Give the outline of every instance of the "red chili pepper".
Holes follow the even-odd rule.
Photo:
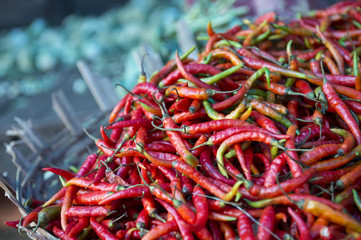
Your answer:
[[[323,125],[321,130],[320,127],[315,124],[310,124],[308,125],[307,125],[300,130],[300,134],[295,138],[295,143],[298,144],[302,142],[308,141],[320,136],[320,130],[321,132],[322,130],[322,135],[326,135],[329,138],[335,140],[339,140],[341,139],[339,135],[333,132],[328,128],[327,128]]]
[[[109,129],[119,128],[130,127],[139,127],[152,128],[151,120],[144,118],[142,118],[140,119],[126,120],[122,121],[114,122],[107,126],[106,128]]]
[[[110,191],[94,191],[96,192],[91,192],[82,194],[78,194],[74,199],[77,204],[80,205],[98,205],[98,201],[99,202],[114,193]]]
[[[322,218],[318,218],[314,223],[310,229],[310,234],[312,238],[312,239],[316,239],[319,238],[321,229],[326,226],[327,226],[328,222],[328,221]]]
[[[68,234],[69,236],[74,237],[79,234],[82,230],[88,226],[90,222],[90,219],[87,217],[81,217],[76,225],[70,230]]]
[[[26,227],[32,222],[36,220],[37,220],[39,211],[43,210],[42,209],[42,207],[38,207],[36,208],[26,216],[22,219],[21,224],[21,226]]]
[[[301,162],[306,163],[304,164],[309,165],[316,162],[321,159],[328,156],[337,154],[339,149],[340,149],[340,144],[325,144],[315,148],[314,150],[303,153],[299,158]]]
[[[183,162],[178,161],[174,161],[173,160],[172,165],[175,169],[181,173],[186,175],[202,187],[221,199],[223,199],[226,197],[226,193],[225,193],[220,189],[209,181],[206,177],[197,170],[189,165]]]
[[[315,176],[315,180],[311,183],[315,184],[320,185],[328,185],[332,183],[330,182],[336,182],[340,177],[344,175],[350,171],[355,167],[353,166],[347,168],[331,171],[326,171],[318,172]]]
[[[287,108],[290,116],[293,116],[290,118],[290,122],[291,121],[293,125],[298,125],[298,122],[296,118],[298,118],[298,112],[297,110],[298,106],[298,102],[295,100],[290,100],[287,105]]]
[[[256,238],[253,232],[252,224],[248,216],[244,214],[241,214],[238,218],[237,225],[238,233],[240,238],[246,240],[256,240]]]
[[[254,196],[256,196],[262,198],[268,198],[278,196],[284,193],[281,191],[281,187],[285,193],[292,191],[305,183],[316,173],[316,169],[312,168],[310,168],[297,177],[288,180],[284,182],[280,183],[280,187],[277,185],[273,185],[269,187],[265,187],[257,185],[253,185],[249,190],[250,193]]]
[[[202,64],[192,63],[184,66],[185,70],[191,74],[198,74],[203,73],[205,74],[216,75],[221,73],[221,71],[217,68],[210,65]],[[159,85],[161,87],[173,85],[181,78],[182,78],[182,75],[179,69],[177,69],[161,81]],[[235,89],[239,86],[233,81],[226,77],[226,78],[222,79],[228,84],[230,89]],[[236,64],[234,65],[238,65],[240,64]]]
[[[176,111],[187,112],[191,106],[192,100],[189,96],[185,96],[185,98],[180,99],[172,104],[172,106],[167,110],[170,112]],[[175,90],[174,89],[172,93],[174,93],[177,91]],[[179,92],[176,93],[179,94]],[[158,116],[160,116],[159,114]]]
[[[170,140],[170,141],[184,161],[185,161],[189,164],[194,167],[198,164],[198,159],[194,156],[192,154],[187,148],[180,134],[180,133],[172,131],[166,131],[167,134]],[[165,109],[162,108],[163,118],[163,124],[165,129],[171,129],[178,128],[178,127],[173,120],[168,114]]]
[[[333,61],[330,56],[329,58],[327,55],[324,55],[322,60],[326,65],[332,75],[340,75],[341,73],[334,61]]]
[[[233,127],[219,132],[213,135],[208,139],[207,144],[208,145],[217,145],[228,139],[228,138],[237,134],[251,132],[256,132],[262,134],[267,135],[275,139],[289,139],[289,136],[286,135],[276,134],[265,129],[256,127],[254,126],[246,126],[244,127]]]
[[[63,197],[64,197],[65,194],[67,190],[67,187],[64,187],[56,193],[46,202],[42,205],[42,207],[46,207],[51,205],[55,202]]]
[[[108,204],[109,203],[115,200],[125,198],[140,197],[145,194],[149,194],[149,188],[144,186],[137,186],[135,187],[131,187],[117,192],[100,201],[99,204],[100,205]]]
[[[344,175],[336,182],[336,186],[342,189],[347,187],[355,183],[361,176],[360,169],[361,169],[361,165],[360,165],[353,169],[349,172]]]
[[[207,174],[211,177],[215,179],[225,183],[229,185],[233,185],[236,181],[232,179],[227,179],[214,168],[211,160],[212,154],[212,152],[210,148],[207,149],[201,153],[200,158],[200,163],[202,166],[202,167]]]
[[[335,91],[333,87],[328,81],[324,81],[324,83],[322,87],[322,89],[326,96],[329,103],[337,113],[347,124],[350,128],[352,132],[355,137],[357,144],[360,145],[361,143],[361,133],[356,121],[349,110],[346,105],[337,94]]]
[[[145,240],[154,240],[158,239],[162,236],[166,234],[177,230],[178,228],[178,226],[175,220],[173,218],[173,220],[163,223],[151,229],[142,239]]]
[[[175,154],[177,153],[175,147],[174,149],[173,145],[167,144],[165,144],[161,142],[153,141],[155,142],[150,143],[146,145],[145,146],[145,150],[148,151],[156,151],[166,153],[170,153]]]
[[[183,77],[188,80],[195,84],[199,87],[201,88],[218,90],[218,89],[211,86],[204,82],[203,82],[199,79],[187,71],[179,57],[178,52],[176,52],[176,56],[175,58],[177,65],[178,68]]]
[[[315,58],[318,53],[325,50],[327,48],[324,46],[320,46],[320,47],[310,51],[300,54],[297,55],[297,58],[300,59],[307,61],[311,60],[311,59]]]
[[[54,234],[58,237],[63,240],[67,240],[68,238],[63,230],[59,228],[56,226],[54,226],[52,231],[53,231]]]
[[[221,232],[223,232],[224,238],[224,239],[231,240],[235,240],[237,239],[236,234],[236,233],[233,229],[233,228],[229,223],[225,222],[221,222],[219,223]]]
[[[194,239],[192,233],[191,233],[189,224],[187,224],[173,207],[169,204],[162,200],[157,200],[174,218],[182,235],[183,239]]]
[[[10,227],[17,228],[18,228],[19,223],[20,225],[20,220],[15,220],[17,221],[6,221],[5,224]]]
[[[49,171],[57,175],[62,176],[65,180],[66,181],[67,181],[74,177],[76,175],[68,171],[62,169],[50,167],[47,168],[42,168],[43,171]]]
[[[319,63],[320,62],[315,59],[311,59],[310,64],[310,69],[312,73],[316,75],[318,73],[320,74],[321,72],[321,68]],[[298,89],[300,89],[299,87]]]
[[[269,233],[273,232],[275,225],[275,211],[273,206],[271,205],[272,206],[268,206],[263,210],[259,223],[257,235],[257,239],[264,240],[270,240],[271,238],[271,234]]]
[[[320,172],[328,170],[333,170],[339,167],[344,165],[355,158],[360,154],[361,150],[361,145],[358,145],[344,156],[334,158],[327,160],[322,161],[311,165],[311,167],[316,169],[319,173]]]
[[[65,216],[70,217],[95,217],[106,216],[112,213],[112,211],[109,207],[103,206],[73,206],[66,210],[65,215]]]
[[[296,223],[299,231],[300,239],[309,240],[311,240],[311,237],[308,226],[306,224],[303,220],[301,216],[293,210],[291,209],[293,208],[287,208],[288,212],[292,217],[293,219]]]
[[[202,102],[200,100],[194,99],[190,105],[188,110],[190,113],[194,113],[198,111],[202,106]]]
[[[101,182],[97,184],[92,184],[93,179],[83,178],[73,178],[66,183],[66,186],[70,187],[71,186],[76,186],[84,188],[88,188],[94,191],[110,191],[115,192],[124,189],[124,187],[115,183],[109,184],[110,183]]]
[[[213,97],[218,91],[212,89],[198,88],[185,87],[175,86],[170,86],[166,91],[165,96],[169,96],[171,94],[178,94],[176,95],[182,98],[186,97],[187,98],[197,100],[205,100]],[[186,108],[188,108],[187,105]]]
[[[253,179],[252,178],[250,169],[250,165],[248,161],[246,161],[246,159],[243,153],[243,151],[241,146],[242,145],[238,143],[234,145],[234,148],[236,152],[237,157],[242,169],[246,179],[249,180]]]
[[[72,205],[73,200],[78,190],[79,190],[78,187],[74,186],[69,186],[65,194],[61,210],[61,225],[64,232],[68,223],[67,222],[68,217],[66,213],[68,210]]]
[[[251,117],[253,117],[256,122],[262,127],[266,129],[271,132],[279,134],[280,133],[276,126],[275,126],[274,122],[265,116],[256,111],[252,111],[251,113]]]
[[[130,96],[132,95],[128,94],[124,96],[124,98],[119,101],[113,109],[109,117],[109,121],[108,121],[109,123],[113,122],[116,118],[118,114],[125,105],[126,102],[128,98],[132,97]]]
[[[274,185],[276,182],[277,174],[281,172],[282,167],[286,164],[287,158],[287,157],[286,153],[283,153],[279,155],[274,159],[273,160],[269,168],[269,170],[266,174],[264,182],[264,186],[267,187]]]
[[[114,240],[119,239],[114,235],[107,229],[104,226],[97,222],[96,218],[92,217],[90,219],[90,223],[93,229],[97,235],[99,237],[103,240]]]

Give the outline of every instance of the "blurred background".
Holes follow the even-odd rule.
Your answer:
[[[140,60],[145,53],[151,53],[153,65],[147,66],[148,76],[173,57],[176,49],[184,50],[187,44],[183,45],[180,33],[189,34],[197,40],[206,35],[206,24],[211,20],[215,31],[222,31],[242,22],[245,17],[251,19],[266,12],[275,11],[285,20],[293,19],[299,14],[308,14],[309,10],[322,8],[330,5],[337,0],[306,1],[298,0],[253,0],[225,0],[221,1],[191,0],[180,1],[174,0],[58,0],[0,0],[0,158],[1,174],[9,179],[16,179],[16,167],[13,162],[14,158],[14,151],[9,145],[10,141],[17,142],[18,138],[12,129],[16,122],[15,117],[27,121],[45,140],[63,129],[63,125],[54,112],[52,102],[52,93],[61,90],[80,120],[84,116],[107,110],[94,100],[88,87],[76,66],[77,61],[82,60],[86,63],[97,78],[104,79],[113,86],[117,83],[121,83],[130,90],[135,84],[140,70]],[[15,220],[21,217],[16,207],[0,191],[0,239],[21,239],[16,230],[5,227],[3,222],[7,220]],[[124,94],[120,89],[111,88],[108,93],[114,105]],[[17,150],[24,151],[25,146],[19,145]],[[199,48],[206,41],[197,41]]]

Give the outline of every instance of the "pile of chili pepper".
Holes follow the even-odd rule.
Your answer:
[[[42,169],[60,175],[67,182],[53,197],[19,221],[6,223],[16,227],[45,228],[61,239],[304,239],[361,239],[361,162],[359,156],[361,152],[361,81],[359,56],[361,49],[361,2],[345,1],[288,23],[281,22],[274,13],[268,13],[251,22],[244,20],[244,26],[236,26],[224,33],[217,33],[208,25],[208,40],[197,61],[187,57],[193,49],[181,56],[177,55],[149,79],[142,73],[137,84],[114,108],[106,125],[100,127],[101,138],[94,140],[99,151],[89,155],[76,174],[52,167]]]

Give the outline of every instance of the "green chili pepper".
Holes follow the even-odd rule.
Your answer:
[[[224,115],[220,113],[219,113],[212,108],[210,103],[206,100],[203,100],[203,105],[209,118],[214,119],[212,120],[216,120],[223,119],[224,117]]]
[[[354,201],[358,209],[361,211],[361,199],[356,190],[354,189],[352,190],[353,194]]]
[[[272,32],[269,28],[268,30],[256,37],[252,42],[253,45],[263,41],[269,37]]]
[[[250,89],[248,92],[249,96],[250,95],[260,96],[265,99],[267,98],[267,93],[264,91],[263,90],[254,88],[255,89]]]
[[[219,81],[228,76],[232,74],[242,67],[243,67],[244,64],[240,64],[240,65],[235,66],[228,69],[220,73],[210,77],[205,78],[201,78],[202,81],[210,85]]]

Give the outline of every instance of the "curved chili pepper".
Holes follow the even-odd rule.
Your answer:
[[[162,200],[157,199],[158,202],[173,216],[184,239],[194,239],[189,227],[189,223],[188,225],[181,217],[175,209],[170,205],[164,201]]]
[[[318,172],[315,176],[315,180],[311,183],[315,184],[320,185],[328,185],[332,182],[335,182],[342,176],[353,169],[355,167],[353,166],[347,168],[331,171],[326,171]]]
[[[302,217],[291,208],[287,208],[288,212],[292,217],[296,223],[297,225],[300,237],[300,239],[311,240],[311,235],[309,231],[308,227],[304,221],[303,221]]]
[[[360,168],[361,170],[361,165],[358,166],[347,173],[341,177],[340,178],[340,179],[336,181],[336,186],[342,189],[347,187],[353,184],[361,177],[361,173]]]
[[[322,60],[327,66],[327,67],[332,75],[341,75],[341,73],[334,61],[329,57],[326,55],[324,55]]]
[[[290,127],[292,124],[293,123],[289,121],[286,116],[278,112],[274,109],[259,101],[251,97],[249,97],[252,108],[256,110],[260,113],[282,124],[286,127]]]
[[[203,100],[203,102],[202,100],[203,106],[207,114],[207,116],[213,120],[219,120],[225,118],[224,115],[225,114],[220,113],[213,109],[211,105],[207,100]]]
[[[267,206],[263,211],[261,216],[258,228],[257,237],[257,239],[264,240],[269,240],[271,239],[271,235],[270,232],[273,232],[275,225],[275,211],[273,206],[271,205],[272,206]]]
[[[360,223],[356,220],[347,214],[341,211],[337,210],[335,210],[325,204],[312,200],[305,199],[303,205],[302,203],[302,208],[303,210],[312,214],[318,217],[321,217],[329,221],[345,227],[346,228],[355,231],[359,233],[361,232],[361,223]]]
[[[78,194],[74,199],[78,205],[98,205],[98,201],[99,202],[107,197],[112,194],[114,193],[110,191],[94,191],[96,192],[91,192],[82,194]]]
[[[153,228],[147,233],[144,235],[142,239],[145,240],[154,240],[158,239],[162,236],[168,233],[178,230],[178,226],[175,220],[173,218],[173,220],[163,223]]]
[[[309,124],[302,128],[299,135],[295,138],[295,143],[298,144],[307,140],[311,140],[316,137],[319,137],[320,135],[320,131],[323,131],[321,133],[331,139],[336,140],[340,140],[340,136],[324,126],[323,124],[322,129],[323,130],[319,129],[321,128],[315,124]]]
[[[322,218],[318,218],[313,224],[311,228],[310,227],[310,232],[312,239],[316,239],[320,236],[320,232],[323,227],[327,226],[328,222],[328,221]]]
[[[264,181],[264,185],[265,187],[269,187],[275,184],[276,184],[276,182],[277,174],[281,172],[282,167],[286,164],[287,160],[287,156],[286,153],[283,153],[274,158],[269,168],[269,171],[265,173]]]
[[[172,94],[177,94],[178,97],[184,98],[184,97],[197,100],[203,100],[211,98],[217,93],[219,92],[213,89],[196,88],[186,87],[175,86],[171,86],[169,87],[168,87],[165,93],[165,96],[169,96],[172,92]]]
[[[343,74],[345,70],[344,67],[344,60],[340,52],[339,51],[329,39],[322,33],[321,32],[319,28],[316,28],[317,34],[321,39],[323,43],[326,47],[331,53],[337,64],[339,70],[341,74]]]
[[[120,185],[115,183],[109,184],[110,183],[101,182],[96,184],[92,184],[93,179],[83,178],[73,178],[66,183],[66,186],[70,187],[71,186],[76,186],[84,188],[88,188],[94,191],[110,191],[115,192],[124,189],[124,187]]]
[[[119,239],[114,235],[102,225],[99,222],[98,224],[97,220],[93,217],[90,218],[90,223],[93,229],[97,235],[99,237],[103,240],[114,240]]]
[[[280,134],[276,134],[265,129],[256,127],[254,126],[246,126],[244,127],[234,127],[218,132],[210,137],[207,142],[207,145],[217,145],[228,139],[230,137],[243,132],[245,133],[248,132],[255,132],[268,135],[273,138],[278,140],[285,139],[289,139],[290,137],[286,135]]]
[[[67,181],[74,177],[76,175],[68,171],[62,169],[50,167],[46,167],[48,168],[42,168],[43,171],[48,171],[53,173],[62,177]]]
[[[308,194],[288,194],[288,196],[284,195],[275,197],[276,198],[263,199],[258,201],[252,202],[248,200],[245,201],[252,207],[255,208],[263,208],[270,205],[291,205],[300,203],[304,203],[302,201],[307,199],[320,202],[336,210],[341,210],[344,208],[341,205],[333,202],[324,198],[315,196]]]
[[[115,200],[124,198],[139,197],[145,194],[149,194],[149,188],[144,186],[134,186],[136,187],[131,187],[117,192],[100,201],[99,204],[100,205],[108,204],[109,203]]]
[[[223,182],[229,185],[233,185],[236,181],[232,179],[227,179],[214,168],[211,160],[212,154],[210,147],[202,152],[199,159],[203,169],[209,174],[209,176],[215,179]]]
[[[170,141],[184,161],[185,161],[189,164],[194,167],[198,164],[198,160],[187,148],[180,134],[180,133],[172,131],[166,131],[167,134],[170,140]],[[162,121],[165,129],[171,129],[178,128],[178,127],[173,120],[168,114],[166,110],[161,107],[163,117]]]
[[[197,170],[189,165],[183,162],[178,161],[174,161],[173,160],[172,165],[175,169],[181,173],[186,175],[192,179],[194,181],[199,184],[199,185],[213,194],[218,197],[225,200],[226,193],[224,192],[219,188],[213,184],[202,174]]]
[[[109,129],[119,128],[130,127],[139,127],[152,128],[151,121],[151,120],[144,118],[140,118],[142,119],[137,119],[120,121],[114,122],[110,124],[105,128]]]
[[[247,180],[251,180],[252,176],[251,177],[250,167],[249,169],[250,165],[251,164],[247,164],[248,162],[245,157],[243,153],[243,151],[241,145],[238,143],[234,145],[234,149],[235,149],[238,160],[244,173]]]
[[[208,122],[194,124],[190,126],[185,126],[183,131],[188,134],[192,134],[192,135],[200,133],[209,133],[211,132],[223,130],[232,127],[238,127],[249,126],[250,124],[244,121],[237,119],[219,119],[221,120],[217,120]]]
[[[316,163],[310,166],[313,168],[317,169],[318,172],[323,171],[336,169],[337,168],[344,165],[355,158],[360,154],[361,150],[361,145],[358,145],[344,156],[334,158]]]
[[[109,207],[101,206],[73,206],[66,210],[65,215],[68,217],[95,217],[106,216],[112,213],[112,211]]]
[[[268,198],[278,196],[284,193],[283,192],[283,191],[287,193],[293,190],[307,182],[316,172],[316,169],[312,168],[310,168],[297,177],[288,180],[284,182],[280,183],[280,186],[276,185],[273,185],[269,187],[265,187],[258,185],[253,185],[249,190],[250,193],[254,196],[256,196],[262,198]]]
[[[224,169],[223,165],[223,155],[227,148],[237,143],[245,141],[254,141],[263,142],[269,145],[279,146],[277,145],[279,145],[276,139],[272,136],[268,134],[261,132],[241,132],[230,137],[224,141],[222,143],[218,148],[216,160],[220,171],[224,176],[228,176]]]
[[[110,123],[114,121],[117,117],[118,114],[125,105],[126,101],[132,96],[130,94],[126,94],[116,105],[113,109],[111,113],[110,114],[108,122]]]
[[[337,154],[339,149],[341,145],[339,144],[325,144],[315,148],[314,150],[303,153],[300,157],[299,160],[307,165],[309,165],[316,162],[321,159],[328,156]]]
[[[52,231],[53,231],[54,234],[58,237],[63,240],[67,240],[68,238],[63,230],[56,226],[54,226]]]
[[[256,240],[256,238],[254,235],[252,227],[252,224],[248,216],[244,214],[240,214],[240,215],[238,218],[237,224],[237,228],[239,236],[241,239],[250,240]]]
[[[251,113],[251,117],[255,119],[258,124],[262,127],[270,131],[271,132],[280,134],[278,133],[280,133],[276,126],[275,125],[272,120],[271,120],[265,116],[256,111],[252,111]]]
[[[337,113],[347,124],[350,128],[352,132],[355,137],[357,144],[361,144],[361,133],[359,128],[354,118],[344,102],[342,101],[335,91],[333,87],[328,81],[324,81],[324,83],[322,87],[323,91],[325,94],[329,103]]]
[[[42,210],[42,207],[38,207],[36,208],[26,216],[22,219],[21,224],[21,226],[26,227],[32,222],[36,220],[38,217],[39,212]]]
[[[76,236],[77,235],[85,228],[89,225],[90,221],[91,220],[87,217],[81,217],[76,225],[69,231],[68,235],[72,237]]]

